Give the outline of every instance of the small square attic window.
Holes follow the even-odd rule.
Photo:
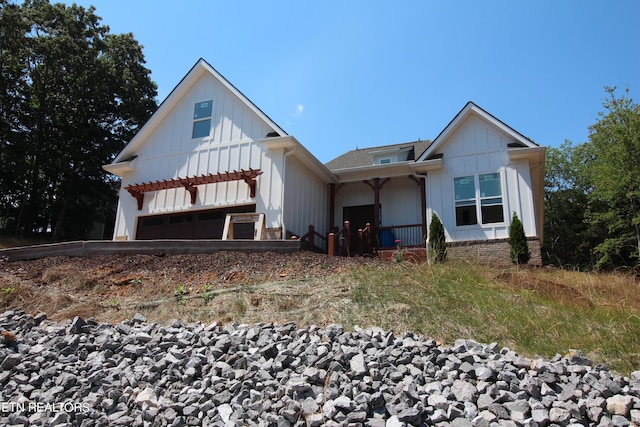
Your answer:
[[[199,102],[195,104],[194,110],[193,123],[192,138],[200,138],[210,136],[211,124],[212,108],[213,104],[212,100],[208,100],[210,101]]]

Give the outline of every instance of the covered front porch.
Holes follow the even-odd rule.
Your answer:
[[[357,254],[367,248],[369,243],[376,251],[399,248],[424,248],[427,235],[427,212],[426,175],[429,171],[441,169],[441,158],[417,163],[409,160],[387,164],[380,164],[334,170],[334,174],[338,177],[339,183],[330,185],[330,230],[337,234],[342,232],[344,237],[344,223],[349,222],[350,243],[354,241],[350,249]],[[360,231],[368,229],[361,238]],[[363,244],[359,241],[368,239]]]

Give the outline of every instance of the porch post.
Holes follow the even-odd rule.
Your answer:
[[[427,236],[427,227],[426,204],[426,176],[424,175],[410,175],[409,178],[415,181],[419,185],[421,198],[421,213],[422,211],[421,217],[422,227],[423,243]]]
[[[380,223],[380,211],[379,207],[380,199],[380,177],[375,177],[374,180],[374,222],[373,227],[375,232],[377,233],[379,229]]]
[[[330,187],[329,214],[329,228],[328,228],[330,232],[333,231],[335,224],[335,201],[336,187],[335,183],[329,183]]]
[[[426,177],[421,177],[420,182],[421,206],[422,218],[422,225],[423,243],[427,236],[427,225],[426,202]]]

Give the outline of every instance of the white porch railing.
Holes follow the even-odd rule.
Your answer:
[[[415,224],[411,225],[405,225],[380,227],[379,236],[380,249],[393,248],[397,246],[408,247],[420,247],[424,246],[424,242],[421,224]],[[396,244],[396,240],[401,241]]]

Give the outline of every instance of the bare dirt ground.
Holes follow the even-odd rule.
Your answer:
[[[307,252],[289,254],[221,252],[207,255],[171,255],[103,256],[87,258],[55,257],[28,261],[0,262],[0,309],[21,308],[32,315],[43,311],[50,319],[58,321],[79,316],[86,318],[92,317],[99,322],[115,322],[141,313],[154,322],[166,322],[176,318],[182,321],[225,322],[236,320],[246,323],[295,321],[302,324],[327,324],[341,305],[349,305],[349,288],[344,274],[356,266],[369,265],[373,268],[388,268],[390,262],[367,258],[351,258],[333,257]]]

